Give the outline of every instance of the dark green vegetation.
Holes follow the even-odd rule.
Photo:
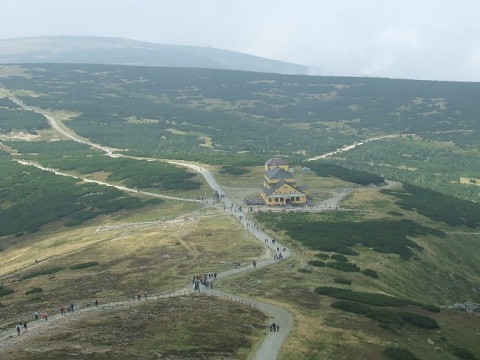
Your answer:
[[[110,182],[121,182],[124,186],[141,189],[156,188],[163,190],[183,190],[198,189],[201,184],[197,181],[192,180],[195,174],[169,164],[156,161],[142,161],[126,158],[114,158],[101,155],[80,144],[71,141],[63,142],[41,142],[5,142],[11,147],[24,154],[23,158],[37,161],[63,171],[73,171],[83,174],[90,174],[101,171],[108,173],[106,180]],[[32,153],[40,155],[27,155]]]
[[[332,307],[338,309],[349,312],[364,315],[379,323],[399,326],[403,326],[406,322],[417,327],[425,329],[438,329],[439,327],[436,321],[430,317],[410,312],[397,312],[386,309],[377,310],[365,305],[348,301],[339,301],[331,304]]]
[[[351,280],[344,278],[335,278],[334,281],[336,283],[347,285],[351,285]]]
[[[9,133],[14,130],[19,131],[23,131],[32,133],[36,133],[37,130],[43,130],[49,128],[49,125],[46,120],[45,117],[39,114],[32,111],[26,111],[19,109],[14,108],[12,109],[2,107],[0,103],[0,133]],[[0,98],[3,102],[10,101],[4,98]],[[15,106],[17,105],[13,103]]]
[[[326,265],[324,261],[316,260],[312,260],[308,262],[308,264],[313,266],[320,267],[325,267],[325,265]]]
[[[374,174],[359,170],[349,169],[343,166],[340,166],[330,162],[308,162],[307,165],[317,176],[326,177],[331,177],[338,178],[342,180],[347,182],[351,182],[360,185],[368,185],[372,184],[377,185],[384,183],[384,179],[380,176]]]
[[[359,246],[372,247],[376,252],[397,254],[407,260],[411,258],[414,250],[421,251],[421,247],[408,238],[423,235],[430,234],[441,237],[443,232],[427,227],[408,219],[402,219],[398,221],[384,220],[373,220],[357,218],[353,218],[348,214],[336,213],[332,215],[323,213],[315,214],[302,213],[274,214],[265,212],[255,215],[259,221],[278,231],[285,231],[287,235],[313,250],[335,252],[348,255],[353,255],[357,253],[350,247]]]
[[[388,347],[383,352],[384,355],[393,360],[419,360],[419,358],[417,357],[411,352],[407,349],[402,348],[398,348]]]
[[[8,295],[13,293],[14,291],[15,290],[7,288],[3,285],[0,285],[0,297]]]
[[[25,292],[25,295],[31,295],[29,294],[39,293],[43,291],[43,289],[39,287],[34,287],[36,288],[32,288],[32,289]]]
[[[249,170],[243,167],[233,166],[222,166],[220,172],[232,175],[241,175],[245,174],[249,172]]]
[[[474,203],[469,201],[463,200],[428,189],[409,184],[403,184],[403,190],[391,190],[385,189],[381,192],[392,195],[398,198],[397,204],[403,209],[412,211],[415,210],[419,213],[435,221],[441,221],[453,226],[465,225],[472,228],[480,227],[480,204]]]
[[[42,270],[29,273],[23,275],[22,279],[25,280],[33,278],[40,276],[46,275],[50,275],[61,271],[65,269],[64,267],[52,267],[54,268],[42,269]]]
[[[480,166],[480,155],[478,150],[479,138],[477,131],[460,131],[446,133],[442,135],[432,132],[425,136],[436,141],[418,137],[406,137],[368,142],[345,153],[341,154],[337,160],[337,164],[345,167],[367,171],[391,179],[408,183],[474,202],[480,202],[480,187],[473,182],[478,178],[478,170]],[[460,181],[461,176],[471,180],[464,182]]]
[[[82,269],[98,265],[99,263],[95,261],[91,261],[89,262],[81,263],[70,266],[69,269],[75,270]]]
[[[359,302],[371,305],[378,306],[397,306],[416,305],[421,306],[421,304],[416,301],[412,300],[399,298],[387,295],[363,292],[356,292],[349,289],[345,289],[333,287],[323,286],[315,289],[315,293],[322,295],[326,295],[334,298],[346,300]]]
[[[455,355],[464,360],[476,360],[479,358],[476,356],[468,350],[467,349],[452,345],[450,347],[451,352]]]
[[[151,157],[196,160],[206,163],[243,166],[257,165],[273,155],[284,154],[292,165],[306,159],[357,142],[363,142],[362,146],[344,152],[337,158],[348,170],[329,166],[330,175],[361,183],[379,183],[380,177],[405,181],[476,202],[480,200],[478,186],[459,184],[459,176],[474,176],[480,165],[478,138],[480,138],[475,95],[480,89],[480,83],[439,82],[364,78],[296,76],[202,69],[127,67],[123,66],[42,64],[23,68],[26,76],[14,75],[1,77],[0,85],[10,89],[30,90],[40,96],[21,96],[27,105],[71,111],[77,114],[67,125],[78,133],[95,142],[125,150],[129,154]],[[3,111],[20,112],[14,103],[5,99],[1,102]],[[387,134],[402,135],[402,137],[367,142],[363,140]],[[44,119],[31,127],[32,131],[46,124]],[[9,122],[7,128],[17,128]],[[307,163],[321,172],[315,164]]]
[[[363,274],[370,277],[375,278],[379,278],[379,275],[374,270],[370,269],[366,269],[362,271]]]
[[[100,215],[110,213],[124,209],[132,209],[162,202],[159,198],[143,201],[138,198],[130,196],[114,188],[91,183],[82,183],[75,179],[56,175],[52,173],[38,169],[32,166],[23,166],[13,162],[0,160],[0,201],[2,205],[0,209],[0,217],[4,222],[0,230],[0,236],[24,232],[32,233],[38,231],[40,227],[53,221],[66,220],[66,225],[76,225]]]

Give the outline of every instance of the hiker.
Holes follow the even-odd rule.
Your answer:
[[[34,313],[35,321],[38,321],[39,314],[38,311],[35,311]]]
[[[60,310],[61,315],[64,315],[65,313],[65,309],[63,305],[61,305]]]
[[[18,324],[17,323],[16,328],[18,335],[20,335],[21,329],[20,325]]]
[[[23,325],[24,329],[25,334],[27,331],[27,322],[25,321]]]
[[[276,327],[276,331],[279,332],[279,329],[280,327],[277,322]]]
[[[210,288],[213,289],[213,281],[211,281],[210,284]]]
[[[45,321],[48,321],[48,314],[46,311],[44,314]]]
[[[276,331],[276,324],[274,323],[272,323],[272,328],[275,333]]]
[[[147,293],[145,290],[144,296],[145,298],[145,302],[147,299]]]
[[[98,304],[98,299],[95,300],[95,305],[98,306],[99,302]]]

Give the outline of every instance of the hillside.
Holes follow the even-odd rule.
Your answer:
[[[207,359],[391,359],[478,359],[480,284],[478,240],[480,224],[478,119],[476,109],[477,83],[424,82],[381,79],[297,76],[227,70],[64,64],[0,65],[0,222],[0,351],[6,359],[65,359],[65,353],[80,359],[132,358]],[[310,189],[307,207],[266,208],[246,205],[243,199],[258,197],[265,172],[264,161],[281,155],[291,165],[296,180]],[[33,322],[27,333],[16,334],[14,326],[19,319],[31,321],[34,311],[48,312],[48,321]],[[206,272],[219,273],[212,286],[192,294],[193,276],[207,278]],[[255,357],[268,339],[277,344],[273,356]],[[264,310],[272,305],[293,317],[293,325],[283,318]],[[79,304],[81,309],[59,316],[60,305]],[[280,334],[267,331],[270,322],[280,322]],[[214,191],[226,194],[220,200]]]
[[[286,74],[308,74],[310,68],[306,66],[268,59],[241,53],[208,47],[185,46],[150,43],[121,38],[94,37],[58,36],[56,37],[37,37],[0,40],[0,64],[19,63],[52,63],[117,64],[144,66],[177,67],[223,69]]]

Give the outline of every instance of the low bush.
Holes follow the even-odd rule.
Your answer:
[[[338,309],[348,312],[364,315],[371,313],[371,309],[369,306],[362,304],[354,302],[346,301],[338,301],[332,303],[330,307]]]
[[[467,360],[478,360],[478,358],[476,356],[466,349],[459,347],[451,345],[450,348],[451,352],[455,355],[462,359]]]
[[[299,268],[298,271],[302,273],[312,273],[312,272],[311,270],[304,267],[303,268]]]
[[[345,272],[359,272],[360,270],[360,268],[356,265],[351,263],[339,261],[335,261],[337,262],[330,262],[326,264],[326,266],[338,270]]]
[[[344,289],[340,288],[323,286],[315,289],[314,292],[321,295],[326,295],[334,298],[353,301],[360,302],[366,304],[377,306],[393,306],[397,307],[399,306],[414,305],[421,306],[418,302],[412,300],[397,298],[392,296],[381,294],[370,293],[360,292],[355,292],[349,289]]]
[[[386,348],[383,352],[383,356],[384,355],[393,360],[419,360],[419,358],[417,357],[411,352],[407,349],[402,348],[398,348],[388,347],[390,348]]]
[[[23,276],[23,280],[24,280],[40,276],[52,274],[63,270],[65,269],[62,267],[54,267],[56,268],[45,269],[41,271],[34,272]]]
[[[377,322],[387,324],[396,325],[400,325],[398,326],[404,325],[404,321],[401,316],[397,313],[386,309],[380,309],[382,310],[378,310],[370,312],[367,316],[368,317]]]
[[[70,266],[69,269],[73,270],[82,269],[98,265],[99,263],[95,261],[90,261],[92,262],[81,263]]]
[[[313,266],[320,267],[325,267],[325,262],[318,260],[312,260],[308,262],[308,264]]]
[[[348,285],[351,285],[351,280],[344,278],[335,278],[334,281],[336,283]]]
[[[436,329],[440,328],[436,321],[433,319],[427,316],[417,314],[408,312],[400,312],[399,315],[404,321],[409,323],[415,326],[426,329]]]
[[[423,309],[432,312],[439,312],[441,311],[440,307],[430,304],[425,304],[420,307]]]
[[[0,297],[9,295],[10,294],[14,292],[14,290],[13,289],[5,288],[2,284],[0,287]]]
[[[347,262],[348,260],[346,256],[338,254],[333,254],[331,257],[331,259],[342,262]]]
[[[35,287],[37,288],[34,288],[26,292],[25,291],[25,295],[33,294],[34,293],[38,293],[43,291],[43,289],[41,288]]]
[[[366,269],[362,271],[363,274],[370,277],[375,278],[379,278],[379,276],[374,270],[370,269]]]
[[[318,253],[313,256],[320,258],[321,259],[328,259],[331,257],[328,254],[324,253]]]
[[[400,212],[394,211],[389,211],[387,214],[394,216],[396,216],[400,217],[404,216],[404,214]]]
[[[249,170],[245,168],[241,167],[233,166],[222,166],[220,173],[224,173],[232,175],[236,175],[236,176],[245,174],[249,172]]]

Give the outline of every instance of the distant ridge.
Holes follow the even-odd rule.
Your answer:
[[[224,69],[284,74],[307,75],[310,69],[306,66],[274,60],[236,52],[208,47],[169,45],[144,42],[117,37],[50,36],[34,37],[0,40],[0,64],[25,63],[77,63],[116,64],[140,66],[181,67]]]

